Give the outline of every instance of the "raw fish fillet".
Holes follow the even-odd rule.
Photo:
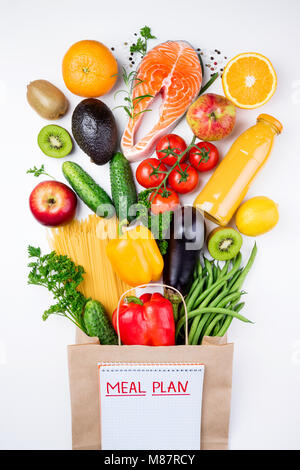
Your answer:
[[[143,59],[138,70],[137,78],[143,81],[133,86],[132,99],[149,93],[154,98],[146,98],[137,103],[134,110],[135,114],[149,108],[156,95],[161,93],[162,99],[159,120],[154,126],[139,142],[135,142],[135,135],[145,113],[139,114],[135,119],[130,118],[121,140],[122,151],[129,161],[136,161],[151,155],[159,138],[172,131],[176,124],[199,93],[202,81],[202,74],[200,62],[196,52],[186,41],[168,41],[151,49]]]

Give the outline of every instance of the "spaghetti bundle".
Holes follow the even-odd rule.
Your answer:
[[[115,218],[109,219],[104,219],[93,214],[83,221],[73,220],[70,224],[52,229],[49,239],[50,247],[58,254],[67,255],[77,264],[83,266],[85,272],[83,281],[78,288],[87,298],[90,297],[101,302],[105,308],[110,317],[117,305],[120,297],[130,286],[120,280],[113,270],[110,262],[106,254],[106,245],[112,238],[116,238],[117,228],[117,221]]]

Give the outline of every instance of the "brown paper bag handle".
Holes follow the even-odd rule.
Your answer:
[[[133,287],[124,292],[121,296],[118,303],[117,310],[117,329],[118,341],[118,345],[121,346],[121,342],[119,324],[119,309],[122,301],[125,296],[133,290],[137,288],[156,287],[165,287],[174,291],[180,296],[183,303],[185,315],[185,345],[189,345],[188,338],[188,314],[186,304],[183,296],[180,291],[173,287],[162,283],[154,283],[152,284],[144,284]]]

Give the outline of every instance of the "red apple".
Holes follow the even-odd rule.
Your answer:
[[[48,226],[58,226],[70,222],[75,215],[77,203],[77,197],[73,190],[63,183],[56,181],[50,181],[52,180],[39,183],[33,190],[30,195],[29,202],[31,211],[34,217],[42,224]]]
[[[226,137],[232,132],[236,118],[236,111],[235,107],[230,100],[220,95],[208,93],[199,97],[189,108],[187,114],[187,121],[193,132],[199,139],[206,141],[211,141],[220,140]]]

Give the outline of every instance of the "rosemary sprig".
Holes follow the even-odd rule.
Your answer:
[[[131,71],[129,74],[123,66],[122,68],[122,76],[126,89],[124,90],[120,90],[115,93],[115,98],[120,93],[124,93],[124,104],[115,107],[114,109],[119,108],[123,108],[126,113],[131,119],[135,119],[139,115],[143,113],[151,111],[151,109],[146,109],[136,113],[135,110],[136,106],[143,100],[147,98],[153,98],[153,95],[149,94],[142,95],[132,98],[132,92],[135,87],[144,82],[137,77],[137,71]],[[142,58],[146,55],[148,43],[146,42],[150,39],[157,39],[151,32],[151,28],[149,26],[145,26],[140,29],[140,38],[138,38],[136,43],[131,45],[130,50],[131,54],[136,52],[141,54]]]
[[[115,100],[119,93],[125,93],[124,100],[125,104],[114,107],[114,109],[123,108],[127,114],[131,119],[135,119],[139,115],[146,112],[151,111],[151,109],[146,109],[139,112],[135,112],[136,106],[143,100],[147,98],[153,98],[153,95],[150,94],[140,95],[132,99],[132,92],[135,87],[144,82],[137,77],[137,71],[132,71],[128,74],[125,68],[126,67],[122,67],[122,78],[125,85],[126,89],[120,90],[117,91],[114,96]]]

